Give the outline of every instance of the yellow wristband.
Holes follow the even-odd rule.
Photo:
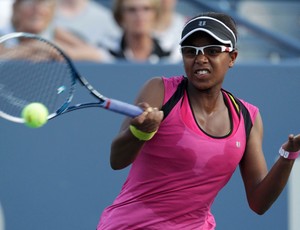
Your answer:
[[[131,125],[130,124],[129,128],[131,132],[133,135],[134,136],[138,139],[143,141],[147,141],[151,139],[155,134],[158,131],[151,132],[149,133],[138,130],[135,126]]]

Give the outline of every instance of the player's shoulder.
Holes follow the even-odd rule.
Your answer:
[[[242,99],[239,99],[247,109],[249,111],[250,115],[250,116],[251,117],[253,124],[256,117],[259,112],[259,108],[255,105]]]
[[[145,85],[148,87],[149,87],[153,88],[157,90],[158,89],[163,89],[167,87],[167,88],[169,87],[176,88],[184,78],[183,76],[174,76],[170,77],[160,76],[155,76],[157,77],[153,77],[148,80]]]
[[[163,77],[159,76],[154,76],[156,77],[153,77],[147,80],[145,84],[145,85],[154,86],[154,87],[159,86],[163,84]]]
[[[139,95],[137,99],[137,103],[143,102],[147,102],[149,104],[153,107],[161,108],[164,96],[164,86],[163,82],[162,77],[153,77],[149,79],[148,79],[145,83],[140,91]]]
[[[177,88],[177,87],[182,81],[186,79],[184,76],[174,76],[170,77],[162,77],[162,80],[164,84],[165,88]]]
[[[259,108],[255,105],[249,102],[244,99],[240,98],[237,99],[242,103],[249,113],[253,124],[255,120],[257,116],[257,115],[259,112]]]

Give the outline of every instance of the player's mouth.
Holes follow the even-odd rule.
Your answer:
[[[209,70],[205,69],[199,69],[194,72],[194,73],[199,76],[206,75],[210,73]]]

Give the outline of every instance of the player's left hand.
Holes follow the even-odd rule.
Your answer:
[[[282,146],[284,150],[291,152],[296,152],[300,150],[300,134],[299,134],[295,136],[294,134],[290,134],[288,138],[288,141],[283,144]]]

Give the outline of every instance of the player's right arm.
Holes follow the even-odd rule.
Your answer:
[[[122,169],[126,167],[132,163],[135,159],[143,146],[145,142],[140,140],[133,135],[128,127],[131,125],[135,126],[139,130],[148,133],[154,132],[158,129],[161,122],[163,118],[163,112],[160,110],[162,106],[164,97],[164,88],[163,81],[161,77],[157,77],[149,80],[144,86],[140,92],[136,100],[136,104],[140,106],[144,111],[142,114],[134,118],[126,118],[122,125],[119,133],[113,141],[111,145],[110,164],[113,169]]]

